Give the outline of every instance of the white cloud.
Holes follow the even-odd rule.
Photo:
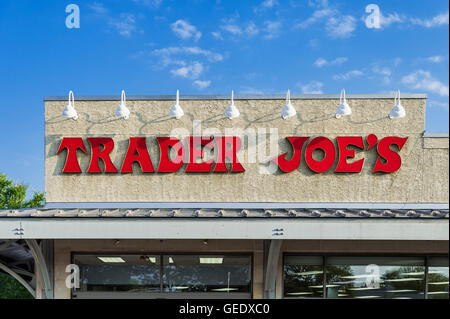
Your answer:
[[[239,26],[235,24],[226,24],[221,26],[221,28],[225,31],[231,33],[233,35],[238,35],[238,36],[243,34],[243,32]]]
[[[378,66],[374,66],[372,69],[372,70],[374,73],[386,76],[390,76],[392,74],[391,70],[387,67],[384,67],[382,68]]]
[[[169,47],[161,49],[157,49],[152,51],[153,54],[165,58],[170,58],[175,55],[183,55],[187,54],[194,55],[200,55],[206,57],[209,61],[214,62],[218,62],[223,61],[224,58],[222,54],[216,53],[209,50],[204,50],[197,46],[193,47],[189,47],[183,46],[181,47]]]
[[[425,59],[428,61],[434,63],[440,63],[444,61],[445,59],[445,57],[443,56],[432,56]]]
[[[117,18],[110,15],[108,9],[101,3],[95,2],[87,6],[97,15],[95,16],[102,18],[106,22],[109,27],[114,29],[122,36],[126,37],[130,37],[133,33],[137,31],[138,29],[136,25],[136,18],[134,14],[128,13],[121,13]]]
[[[131,0],[134,2],[138,4],[150,7],[159,8],[162,2],[162,0]]]
[[[326,66],[339,65],[344,63],[348,61],[348,58],[346,57],[339,57],[331,61],[327,61],[326,59],[322,58],[318,58],[314,63],[315,66],[320,68]]]
[[[356,20],[353,16],[349,15],[344,15],[338,10],[329,6],[328,1],[324,0],[318,1],[309,1],[309,5],[316,8],[311,17],[297,24],[294,28],[300,28],[304,29],[309,27],[312,25],[321,21],[324,21],[326,31],[331,38],[347,38],[351,36],[356,28]]]
[[[411,18],[411,22],[412,24],[419,25],[428,28],[436,27],[444,25],[449,25],[449,11],[445,12],[447,13],[442,13],[430,19]]]
[[[296,25],[296,27],[304,29],[317,22],[321,19],[327,17],[334,15],[336,12],[328,8],[326,9],[319,9],[314,11],[312,16],[306,20]]]
[[[276,0],[266,0],[262,2],[261,6],[267,8],[271,8],[275,6],[276,5],[278,5],[278,1]]]
[[[221,40],[223,40],[223,38],[222,34],[218,31],[214,32],[211,32],[211,34],[212,34],[214,38]]]
[[[405,17],[400,15],[396,13],[392,14],[388,14],[387,16],[384,16],[382,13],[380,16],[380,27],[383,28],[390,26],[391,24],[398,23],[402,23],[405,21]]]
[[[173,32],[179,37],[183,39],[191,39],[191,37],[194,41],[198,41],[201,38],[202,34],[200,31],[198,31],[196,27],[190,24],[186,21],[180,19],[170,25]]]
[[[196,79],[201,75],[204,70],[204,69],[203,65],[199,62],[196,61],[192,63],[192,64],[175,69],[171,70],[172,75],[185,78]]]
[[[354,77],[362,76],[363,74],[363,72],[358,70],[351,70],[353,71],[349,71],[343,74],[338,75],[334,75],[333,78],[335,80],[348,80]]]
[[[277,5],[279,4],[277,0],[265,0],[258,6],[254,8],[254,12],[256,13],[271,9]]]
[[[419,70],[403,77],[401,82],[412,89],[419,90],[424,90],[430,92],[435,93],[441,96],[449,97],[449,86],[441,82],[433,77],[429,71]]]
[[[89,8],[97,14],[106,14],[108,11],[104,6],[102,3],[95,2],[92,4],[88,5]]]
[[[270,39],[275,38],[279,36],[281,31],[281,27],[282,25],[280,21],[265,21],[265,25],[264,32],[267,34],[264,36],[266,39]]]
[[[377,65],[376,65],[372,68],[372,72],[383,77],[383,81],[386,85],[391,83],[391,76],[392,72],[390,68],[386,67],[381,67]]]
[[[259,32],[259,30],[255,24],[251,20],[247,25],[245,29],[245,34],[246,34],[250,37],[251,37],[258,34]]]
[[[318,81],[312,81],[307,84],[302,85],[301,83],[299,86],[302,92],[302,94],[323,94],[322,87],[323,89],[323,83]]]
[[[232,19],[227,19],[223,20],[223,24],[219,27],[223,32],[230,35],[234,37],[247,37],[249,38],[259,34],[260,30],[252,20],[246,23],[240,24],[233,17]],[[222,32],[216,31],[211,34],[217,39],[223,39]]]
[[[199,88],[201,90],[206,88],[210,86],[211,82],[212,81],[205,81],[197,80],[192,83]]]
[[[356,28],[356,20],[353,16],[349,15],[344,16],[332,17],[327,21],[326,25],[326,29],[332,38],[347,38],[351,36],[353,32]]]
[[[137,29],[136,24],[136,20],[134,15],[129,13],[121,13],[119,19],[115,19],[111,18],[109,21],[109,25],[115,28],[119,33],[121,35],[125,37],[130,37],[132,33],[136,31]]]

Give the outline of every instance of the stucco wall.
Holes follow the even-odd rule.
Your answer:
[[[180,120],[171,119],[167,114],[174,101],[127,101],[127,107],[132,111],[129,120],[118,120],[113,116],[119,101],[77,101],[75,106],[80,118],[76,121],[62,118],[61,113],[65,106],[66,101],[46,101],[45,106],[45,139],[46,161],[45,174],[46,196],[48,202],[270,202],[394,202],[407,203],[448,202],[448,139],[424,139],[422,135],[425,121],[425,99],[405,99],[401,101],[407,112],[406,118],[393,120],[386,117],[393,105],[393,99],[352,99],[348,101],[353,111],[350,117],[337,119],[333,116],[338,103],[335,99],[320,99],[308,100],[301,99],[291,101],[299,114],[295,118],[281,120],[280,112],[285,103],[281,100],[239,100],[235,102],[241,113],[239,118],[232,120],[224,118],[223,113],[230,103],[225,100],[180,101],[186,115]],[[111,156],[116,167],[120,169],[128,144],[128,137],[145,136],[154,167],[158,165],[160,152],[154,136],[168,136],[176,129],[186,129],[192,136],[194,119],[201,125],[202,135],[211,135],[205,129],[217,128],[222,135],[228,135],[224,129],[266,129],[266,133],[260,131],[262,137],[275,128],[279,131],[277,140],[279,148],[272,157],[288,151],[289,147],[284,138],[288,136],[323,136],[333,139],[337,136],[355,135],[365,137],[369,134],[375,134],[379,137],[392,136],[409,137],[401,153],[403,164],[400,170],[391,174],[373,174],[372,170],[376,159],[376,150],[357,152],[357,158],[366,158],[362,173],[338,174],[333,172],[338,161],[328,173],[316,174],[309,170],[303,160],[298,170],[290,173],[261,174],[269,166],[259,159],[257,163],[249,163],[249,152],[258,149],[257,145],[245,143],[244,148],[238,155],[240,161],[246,169],[246,173],[212,174],[185,174],[183,168],[176,173],[162,174],[142,174],[138,172],[130,174],[61,174],[67,152],[56,155],[62,137],[112,137],[116,144]],[[85,172],[89,164],[89,155],[78,152],[81,169]],[[268,145],[268,141],[258,140],[259,145]],[[85,144],[89,152],[89,145],[85,139]]]

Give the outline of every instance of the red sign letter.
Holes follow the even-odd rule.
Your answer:
[[[87,138],[91,146],[91,159],[90,164],[88,169],[88,173],[100,173],[101,171],[99,165],[99,159],[102,159],[105,165],[105,172],[110,173],[116,173],[117,171],[112,162],[109,156],[114,147],[114,142],[112,138]],[[103,145],[103,150],[99,150],[101,145]]]
[[[77,149],[81,149],[84,153],[88,153],[83,142],[82,138],[63,138],[56,154],[59,154],[63,149],[67,149],[66,161],[62,173],[81,173],[81,169],[78,162],[77,155]]]
[[[129,141],[129,146],[121,169],[121,173],[131,173],[133,169],[133,163],[138,162],[141,168],[143,173],[151,172],[155,172],[147,149],[146,142],[146,137],[131,137]]]
[[[337,139],[339,150],[339,160],[335,172],[361,172],[364,163],[364,159],[361,159],[355,162],[349,164],[347,161],[348,158],[355,158],[355,149],[347,149],[347,146],[350,145],[355,146],[361,149],[364,149],[364,142],[362,137],[352,136],[347,137],[337,137]]]
[[[160,155],[161,153],[160,160],[158,170],[159,173],[166,172],[175,172],[180,169],[183,164],[184,158],[185,157],[183,144],[177,139],[168,137],[156,137],[159,144],[160,150]],[[169,147],[174,149],[178,155],[171,162],[170,157],[170,152]]]
[[[278,164],[279,168],[284,172],[290,172],[298,168],[300,164],[303,145],[310,137],[286,137],[286,138],[292,146],[293,152],[292,158],[290,160],[286,160],[287,154],[289,153],[285,153],[276,158],[271,160]]]
[[[244,172],[245,170],[242,165],[238,161],[236,153],[241,147],[241,139],[238,137],[216,137],[214,140],[216,141],[218,150],[217,162],[214,169],[214,172],[227,172],[226,161],[226,157],[232,162],[231,172]],[[227,145],[230,144],[231,148],[227,150]]]
[[[305,159],[307,164],[311,170],[317,173],[321,173],[326,171],[330,169],[334,163],[336,155],[334,154],[336,153],[334,144],[328,138],[322,137],[316,137],[309,143],[306,149]],[[321,161],[317,161],[313,158],[312,154],[315,149],[320,149],[324,151],[324,156]]]
[[[210,172],[212,167],[213,159],[201,163],[197,163],[197,158],[203,158],[204,152],[202,146],[208,145],[210,149],[213,149],[212,138],[208,137],[207,138],[203,137],[188,137],[187,140],[189,144],[189,151],[190,159],[188,165],[187,163],[186,172]]]
[[[401,166],[401,158],[396,151],[393,151],[390,146],[396,144],[400,152],[401,148],[402,149],[408,138],[390,137],[385,137],[379,141],[377,147],[377,151],[379,155],[375,164],[373,172],[384,172],[389,173],[397,171]],[[385,159],[385,163],[382,163],[381,158]]]

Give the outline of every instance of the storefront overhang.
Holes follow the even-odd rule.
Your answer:
[[[449,240],[449,209],[432,210],[428,209],[405,210],[397,209],[386,210],[378,209],[303,209],[277,210],[245,209],[241,210],[225,209],[221,210],[205,209],[141,209],[40,209],[16,211],[0,211],[2,222],[0,229],[0,238],[9,239],[126,239],[263,239],[312,240]]]

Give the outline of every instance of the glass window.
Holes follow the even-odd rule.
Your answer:
[[[163,292],[247,292],[251,292],[251,260],[250,256],[205,255],[168,255],[163,257]]]
[[[81,292],[109,292],[113,291],[120,292],[160,292],[160,257],[153,255],[76,255],[73,262],[80,267],[80,288],[75,290]]]
[[[428,299],[449,299],[449,259],[444,257],[438,258],[433,257],[428,259],[428,267],[429,265],[428,274]]]
[[[284,266],[284,297],[311,298],[318,298],[323,297],[323,257],[317,256],[310,257],[290,256],[286,256]]]
[[[329,257],[327,260],[327,298],[365,298],[402,299],[424,299],[425,273],[424,258],[384,257]]]

